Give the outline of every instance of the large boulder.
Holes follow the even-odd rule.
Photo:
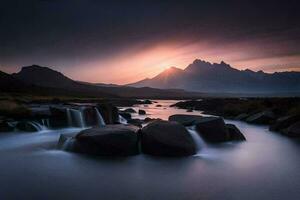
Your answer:
[[[295,137],[299,138],[300,136],[300,121],[299,121],[295,123],[290,126],[285,130],[282,133],[287,136],[291,137]]]
[[[229,134],[229,138],[227,138],[231,141],[245,141],[246,139],[245,137],[237,127],[233,124],[226,124],[226,127]]]
[[[191,136],[187,130],[184,126],[176,122],[171,122],[159,120],[158,121],[154,121],[150,123],[146,126],[141,129],[141,141],[142,151],[147,154],[161,156],[186,156],[195,154],[196,150],[195,144]]]
[[[201,135],[204,140],[211,143],[215,143],[229,141],[230,137],[230,135],[228,131],[224,121],[223,118],[219,117],[202,117],[201,119],[197,121],[196,127],[196,131]]]
[[[275,122],[275,115],[270,111],[262,111],[264,112],[260,112],[250,116],[247,119],[246,117],[246,122],[250,123],[259,124],[269,124],[273,122],[274,120]]]
[[[174,114],[176,115],[171,115],[168,120],[171,121],[175,121],[185,126],[191,126],[196,124],[197,122],[198,121],[202,119],[204,117],[197,115],[192,115],[178,114]]]
[[[300,121],[300,115],[292,115],[290,116],[285,116],[278,119],[271,125],[269,129],[272,131],[280,131],[287,128],[298,121]]]
[[[139,129],[137,127],[130,125],[118,124],[113,125],[107,125],[102,127],[96,128],[87,129],[82,131],[74,137],[69,139],[64,136],[60,138],[58,145],[69,151],[93,155],[112,156],[125,156],[134,155],[139,153],[138,148],[138,137],[137,133]],[[69,142],[66,145],[65,142]]]
[[[115,124],[119,123],[119,115],[118,108],[109,103],[102,103],[104,104],[99,104],[98,103],[97,108],[101,114],[106,124]]]

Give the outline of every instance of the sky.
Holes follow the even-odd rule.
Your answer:
[[[215,0],[186,0],[182,1],[170,0],[129,1],[63,0],[0,0],[0,70],[9,73],[17,72],[24,66],[35,64],[51,67],[76,80],[95,82],[124,84],[138,81],[147,77],[151,78],[169,67],[174,66],[183,69],[195,59],[200,59],[212,62],[219,62],[223,61],[238,69],[251,69],[255,71],[262,70],[267,72],[284,71],[300,71],[300,3],[295,0],[278,1],[260,0],[229,0],[225,1]]]

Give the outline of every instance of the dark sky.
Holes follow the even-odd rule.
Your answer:
[[[36,64],[51,66],[55,69],[59,70],[76,79],[97,82],[114,82],[119,83],[132,82],[155,74],[172,65],[183,68],[197,58],[213,62],[224,60],[235,67],[241,69],[249,68],[255,70],[275,71],[294,70],[300,71],[300,3],[296,1],[245,1],[241,0],[215,1],[187,1],[124,1],[68,0],[18,0],[1,1],[0,12],[0,70],[8,72],[14,72],[19,70],[21,66]]]

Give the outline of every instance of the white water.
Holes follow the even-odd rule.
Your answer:
[[[97,116],[98,122],[100,127],[103,126],[107,125],[106,124],[101,114],[98,109],[98,108],[95,107],[95,109]]]
[[[35,129],[37,129],[39,131],[43,131],[48,129],[46,126],[42,125],[37,122],[33,121],[27,123],[31,124]]]
[[[127,124],[127,120],[125,118],[120,115],[119,116],[119,122],[122,124]]]
[[[79,127],[84,128],[85,126],[85,121],[83,115],[84,108],[80,108],[80,110],[69,108],[66,109],[67,113],[68,125],[71,127]]]

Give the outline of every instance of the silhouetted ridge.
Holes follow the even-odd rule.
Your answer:
[[[162,88],[174,88],[183,89],[191,91],[214,93],[263,93],[300,93],[300,72],[278,72],[271,74],[266,73],[262,71],[255,72],[249,69],[243,70],[239,70],[232,67],[223,61],[219,63],[212,63],[204,61],[205,60],[196,59],[183,70],[170,78],[166,79],[167,70],[150,79],[141,81],[129,85],[139,87],[146,86]]]

